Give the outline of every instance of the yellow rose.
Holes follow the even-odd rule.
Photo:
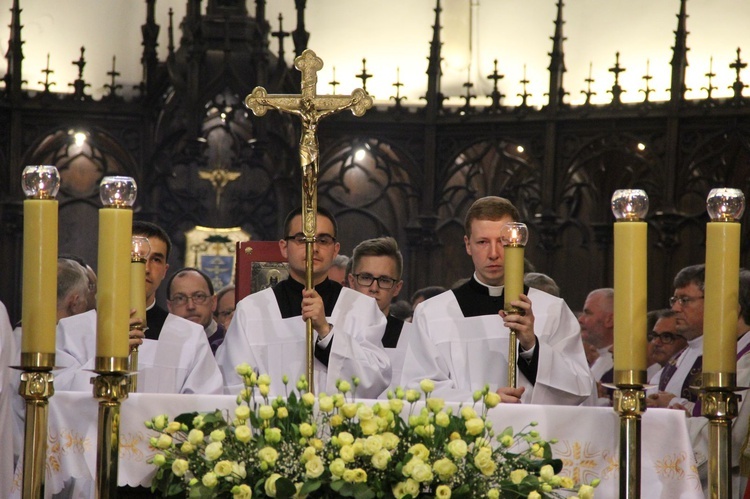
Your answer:
[[[276,481],[282,476],[278,473],[274,473],[266,479],[264,487],[267,496],[272,497],[276,497]]]
[[[250,428],[246,425],[240,425],[235,428],[235,438],[239,441],[243,443],[248,443],[252,438],[252,432]]]
[[[539,473],[539,477],[542,482],[549,482],[555,475],[553,467],[550,465],[545,465],[541,467]]]
[[[182,425],[178,422],[173,421],[169,423],[165,429],[166,432],[172,434],[180,430]]]
[[[466,456],[468,451],[468,447],[465,441],[458,439],[450,442],[447,447],[449,452],[454,458],[461,459]]]
[[[203,442],[204,438],[204,434],[201,430],[195,429],[191,429],[188,435],[188,440],[192,445],[197,446]]]
[[[325,470],[322,460],[319,456],[314,456],[305,463],[305,474],[306,478],[315,479],[322,475]]]
[[[339,452],[340,457],[347,463],[353,462],[355,458],[355,451],[353,446],[347,444],[342,447]]]
[[[568,477],[561,477],[560,484],[561,487],[567,489],[572,489],[575,485],[575,483],[572,478]]]
[[[422,462],[414,467],[411,474],[412,478],[421,483],[428,483],[432,481],[433,477],[432,469],[429,464]]]
[[[434,413],[438,413],[444,407],[445,403],[444,399],[440,398],[431,397],[426,400],[427,407]]]
[[[383,444],[386,450],[394,450],[397,446],[400,441],[400,438],[392,432],[386,432],[379,436],[383,439]]]
[[[274,416],[275,412],[272,406],[270,405],[261,405],[259,409],[258,410],[258,415],[264,420],[268,420],[272,418]]]
[[[490,499],[499,499],[500,495],[499,496],[499,491],[500,490],[492,488],[494,489],[490,489],[487,493],[487,498]]]
[[[343,474],[346,469],[346,464],[341,458],[335,458],[329,466],[329,470],[330,470],[332,475],[340,478]]]
[[[506,448],[510,447],[514,444],[514,440],[512,436],[508,435],[504,435],[500,438],[500,442],[502,446]]]
[[[407,402],[412,403],[417,401],[421,398],[421,394],[417,390],[411,389],[410,389],[406,391],[406,398]]]
[[[537,492],[536,491],[532,491],[528,494],[527,499],[541,499],[542,496]]]
[[[378,435],[374,435],[367,438],[364,443],[364,453],[367,455],[373,455],[382,449],[384,444],[382,438]]]
[[[440,427],[445,428],[450,424],[450,419],[448,414],[444,412],[438,412],[435,416],[435,424]]]
[[[172,444],[172,437],[166,434],[161,434],[158,438],[156,443],[156,447],[160,449],[168,449]]]
[[[210,440],[214,442],[219,442],[223,441],[226,437],[225,431],[221,430],[215,430],[211,432],[210,436]]]
[[[205,451],[206,459],[210,461],[213,461],[217,459],[222,455],[223,451],[223,446],[221,442],[212,442],[206,447]]]
[[[424,379],[420,381],[420,386],[421,390],[427,394],[428,394],[434,391],[435,387],[435,385],[433,381],[429,379]]]
[[[345,403],[341,408],[341,414],[348,419],[352,419],[356,416],[358,408],[357,404],[353,403]]]
[[[156,416],[153,420],[153,425],[155,429],[159,431],[163,430],[166,426],[168,422],[168,416],[165,414],[164,414]]]
[[[304,449],[304,450],[301,457],[301,462],[306,462],[310,459],[316,456],[316,450],[313,446],[309,446]]]
[[[345,470],[342,476],[343,480],[349,483],[354,483],[356,478],[355,477],[355,471],[351,469],[346,469],[348,470]]]
[[[408,452],[420,459],[424,461],[428,459],[430,452],[428,448],[422,443],[419,443],[412,446],[408,449]]]
[[[275,463],[278,458],[278,454],[277,450],[272,447],[266,447],[263,448],[258,451],[258,456],[261,461],[266,463],[271,466],[275,465]]]
[[[337,436],[338,439],[341,445],[349,445],[353,444],[354,440],[354,438],[352,434],[348,432],[340,432]]]
[[[204,486],[208,488],[212,488],[216,486],[218,482],[216,474],[212,472],[207,472],[203,477],[201,481]]]
[[[182,459],[176,459],[172,465],[172,471],[175,476],[181,477],[187,472],[189,468],[189,464],[186,460]]]
[[[438,475],[441,481],[448,481],[456,473],[458,469],[456,465],[449,459],[445,458],[441,458],[433,463],[433,469]]]
[[[299,427],[300,434],[304,437],[309,437],[313,435],[314,431],[314,430],[313,426],[308,423],[302,423]]]
[[[451,490],[449,486],[445,485],[439,485],[436,490],[435,495],[436,498],[441,499],[449,499],[451,496]]]
[[[164,465],[166,461],[165,455],[161,454],[155,454],[153,458],[152,459],[153,464],[160,467]]]
[[[346,393],[350,391],[351,389],[351,385],[348,381],[341,380],[338,384],[337,389],[342,393]]]
[[[464,406],[463,408],[462,406],[460,413],[462,418],[466,420],[467,420],[478,417],[476,412],[472,407],[468,406]]]
[[[246,478],[247,474],[245,467],[245,464],[243,463],[232,462],[232,468],[233,466],[232,472],[233,474],[242,479]]]
[[[244,376],[248,374],[253,371],[252,370],[251,368],[247,363],[238,364],[235,368],[236,373],[241,376]]]
[[[193,445],[188,442],[184,442],[180,448],[180,450],[183,454],[188,455],[193,453],[195,449]]]
[[[249,485],[243,484],[241,485],[235,486],[230,490],[233,495],[233,499],[252,499],[252,490]]]
[[[324,449],[324,444],[322,440],[318,438],[312,438],[309,442],[311,446],[315,448],[316,451],[320,451]]]
[[[357,410],[357,417],[361,420],[359,421],[372,419],[374,417],[374,413],[372,408],[365,405],[360,405]]]
[[[589,485],[584,484],[579,487],[578,493],[579,499],[593,499],[594,497],[594,489],[593,487]]]
[[[271,383],[271,379],[269,374],[261,374],[257,379],[257,384],[260,385],[270,385]]]
[[[353,470],[354,472],[354,483],[365,483],[367,480],[367,475],[366,471],[361,468],[357,468]]]
[[[474,457],[474,463],[479,469],[486,468],[493,460],[491,448],[485,447],[481,447]]]
[[[272,444],[277,443],[281,441],[281,430],[275,427],[273,428],[264,428],[264,437],[267,443],[271,443]]]
[[[510,478],[512,482],[512,483],[517,484],[521,483],[521,482],[528,474],[527,470],[522,469],[518,469],[513,471],[510,473]]]
[[[283,406],[277,409],[276,413],[278,418],[283,419],[287,418],[289,414],[287,408]]]
[[[413,497],[417,497],[419,493],[419,483],[415,480],[411,478],[408,478],[405,483],[405,487],[404,488],[406,493],[407,493]]]
[[[249,407],[245,405],[240,405],[242,406],[238,406],[235,410],[235,415],[238,419],[243,420],[243,421],[248,419],[250,415],[250,409]]]
[[[483,432],[484,428],[484,422],[480,417],[475,417],[465,421],[465,427],[468,434],[473,436],[478,435]]]
[[[327,413],[332,412],[334,405],[334,401],[332,397],[328,396],[321,396],[319,400],[319,407],[322,412]]]
[[[222,477],[227,476],[233,472],[233,467],[232,462],[226,460],[222,460],[217,463],[214,467],[214,472],[217,476]]]
[[[501,401],[500,395],[495,392],[488,392],[484,397],[484,401],[485,405],[489,408],[493,408],[497,406]]]
[[[374,468],[381,470],[385,470],[387,467],[391,459],[391,453],[384,449],[381,449],[372,455],[371,462]]]
[[[343,424],[343,418],[340,414],[336,414],[331,417],[330,422],[330,426],[333,428],[340,426]]]
[[[401,499],[406,496],[405,487],[405,482],[399,482],[392,487],[392,494],[394,495],[395,499]]]
[[[389,405],[391,411],[399,415],[403,408],[404,403],[402,399],[392,399],[388,401]]]
[[[312,407],[315,403],[315,397],[312,393],[308,392],[307,392],[302,395],[302,400],[305,405],[309,407]]]
[[[363,434],[368,436],[373,435],[378,432],[379,426],[378,422],[382,419],[371,418],[373,419],[368,419],[360,422],[360,427],[362,430]]]

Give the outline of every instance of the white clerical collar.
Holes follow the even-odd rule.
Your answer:
[[[496,286],[491,286],[484,283],[478,278],[476,271],[473,276],[476,281],[483,286],[487,288],[490,296],[501,296],[503,293],[504,285]]]
[[[156,300],[154,300],[151,305],[146,307],[147,312],[149,310],[150,310],[156,306]]]

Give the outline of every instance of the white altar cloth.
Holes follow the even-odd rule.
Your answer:
[[[502,404],[488,413],[496,429],[511,425],[518,431],[531,421],[539,422],[537,429],[543,439],[556,438],[560,441],[552,446],[553,455],[563,461],[563,473],[577,481],[589,482],[596,478],[602,479],[595,496],[603,499],[618,497],[619,467],[618,460],[619,424],[618,415],[610,408],[594,407],[544,406]],[[89,392],[57,392],[50,400],[46,486],[46,498],[65,489],[66,483],[74,479],[76,492],[65,497],[90,499],[95,483],[98,403]],[[642,497],[666,499],[702,498],[703,494],[683,415],[680,411],[664,409],[649,409],[644,413],[642,421]],[[184,412],[235,409],[237,397],[226,395],[183,395],[134,393],[122,403],[121,414],[119,484],[148,486],[156,470],[146,462],[155,452],[148,445],[149,438],[156,433],[145,428],[144,421],[165,412],[171,419]],[[12,497],[20,497],[21,477],[18,469],[12,488]]]

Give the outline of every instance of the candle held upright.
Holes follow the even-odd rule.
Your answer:
[[[98,281],[97,306],[97,337],[95,370],[101,372],[125,372],[128,368],[129,341],[131,240],[132,226],[132,207],[136,197],[137,189],[135,181],[131,177],[113,176],[103,178],[100,184],[100,197],[104,207],[99,212]]]
[[[23,367],[44,368],[50,369],[54,366],[55,346],[58,237],[58,202],[54,199],[59,189],[60,177],[56,167],[47,165],[26,166],[22,174],[22,187],[27,198],[24,203],[23,276],[22,303],[22,351],[21,362]]]
[[[520,311],[510,303],[518,300],[520,295],[523,291],[524,261],[524,248],[528,241],[528,229],[525,224],[518,222],[511,222],[504,225],[501,229],[500,238],[503,245],[504,255],[503,259],[504,271],[504,310],[508,313],[516,314]],[[517,384],[517,356],[518,352],[517,337],[517,332],[511,329],[509,336],[508,365],[508,386],[516,388]]]

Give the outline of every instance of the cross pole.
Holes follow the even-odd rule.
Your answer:
[[[316,234],[317,202],[317,184],[319,169],[319,146],[317,136],[317,128],[320,120],[329,115],[348,109],[356,116],[363,116],[373,105],[372,99],[362,88],[355,89],[350,96],[342,95],[316,95],[317,74],[323,67],[323,61],[311,50],[307,49],[293,61],[295,68],[301,72],[301,94],[295,95],[283,94],[269,95],[264,87],[257,87],[245,99],[245,105],[257,116],[263,116],[270,109],[297,115],[302,120],[302,131],[299,145],[300,161],[302,172],[302,222],[306,243],[306,263],[305,286],[308,290],[313,289],[313,246]],[[310,392],[315,394],[314,381],[314,349],[312,319],[307,319],[306,324],[307,356],[307,376]]]

